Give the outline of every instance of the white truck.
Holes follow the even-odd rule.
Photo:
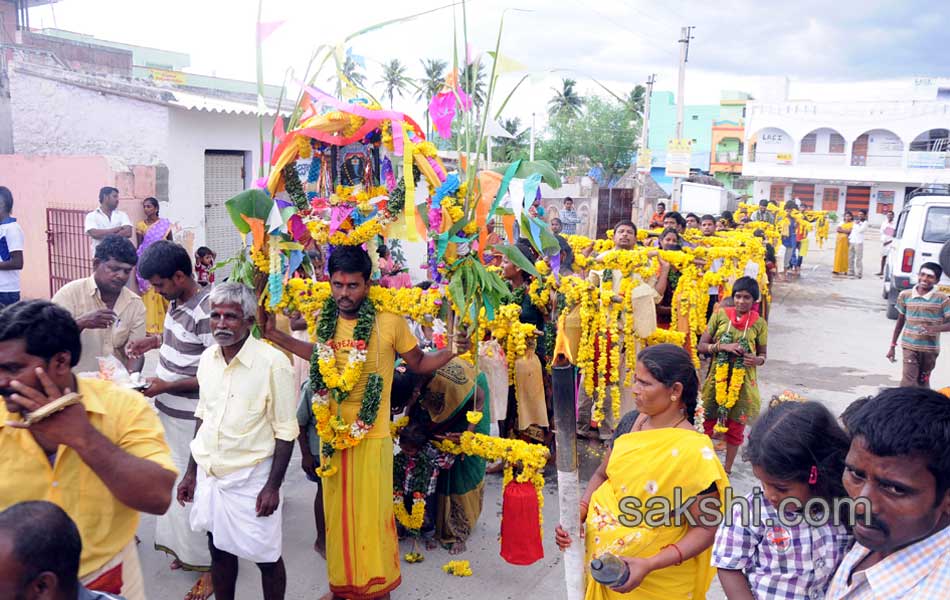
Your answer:
[[[710,214],[716,216],[727,210],[734,211],[737,203],[735,197],[724,187],[688,182],[682,182],[679,212],[684,215],[691,213],[701,216],[705,214]]]

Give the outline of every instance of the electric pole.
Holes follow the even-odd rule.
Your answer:
[[[645,218],[645,197],[642,190],[645,180],[646,173],[641,172],[640,165],[640,159],[641,153],[645,152],[650,153],[648,146],[648,136],[651,98],[653,86],[655,82],[655,74],[651,74],[646,81],[646,86],[644,102],[644,108],[642,117],[640,143],[638,151],[637,170],[637,183],[634,190],[634,197],[632,205],[632,212],[635,211],[631,216],[631,220],[638,223],[638,227],[642,227],[646,225]],[[651,169],[647,165],[647,173]]]
[[[685,78],[686,63],[688,62],[688,52],[691,35],[691,30],[695,27],[690,26],[681,28],[680,51],[679,71],[678,76],[677,109],[676,140],[681,140],[683,136],[684,106]],[[673,187],[672,198],[673,210],[679,210],[679,206],[681,191],[681,177],[675,177],[673,181]]]

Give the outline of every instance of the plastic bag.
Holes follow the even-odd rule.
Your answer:
[[[104,357],[98,357],[99,371],[99,378],[124,386],[132,387],[132,380],[130,374],[122,363],[114,356],[108,356]]]
[[[508,378],[507,363],[504,351],[497,341],[491,340],[479,343],[479,367],[485,375],[488,382],[489,394],[490,415],[493,423],[505,420],[507,415],[508,399]]]

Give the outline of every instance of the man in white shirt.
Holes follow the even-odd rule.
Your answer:
[[[862,278],[863,274],[863,250],[864,236],[868,226],[866,211],[860,209],[849,236],[849,275],[858,278]]]
[[[20,301],[20,278],[23,265],[23,257],[24,235],[21,227],[11,215],[13,208],[13,194],[7,187],[0,186],[0,308]]]
[[[113,187],[102,187],[99,193],[99,200],[100,206],[94,211],[87,214],[85,218],[84,227],[85,233],[92,238],[91,248],[93,255],[101,240],[109,235],[118,235],[131,239],[133,235],[133,229],[132,224],[127,214],[118,210],[118,190]]]
[[[880,270],[877,274],[879,277],[882,276],[888,255],[895,237],[895,230],[894,215],[893,211],[887,211],[884,222],[880,225],[880,236],[882,244],[881,251],[881,259]]]

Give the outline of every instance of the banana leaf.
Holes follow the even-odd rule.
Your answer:
[[[549,161],[543,160],[535,161],[522,161],[513,176],[514,178],[524,179],[535,173],[539,173],[542,177],[542,181],[555,189],[561,187],[561,180],[553,165]],[[505,174],[510,165],[506,164],[492,169],[498,173]]]
[[[499,244],[494,246],[495,250],[501,252],[508,260],[516,265],[520,269],[536,277],[541,276],[531,261],[523,255],[520,249],[513,245],[507,244]]]
[[[247,235],[250,231],[249,224],[241,217],[256,218],[266,222],[274,202],[263,189],[251,189],[240,193],[226,201],[225,205],[229,215],[236,228],[243,234]]]

